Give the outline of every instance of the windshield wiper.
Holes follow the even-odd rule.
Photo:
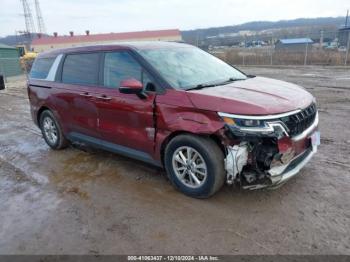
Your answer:
[[[200,84],[193,87],[188,88],[185,90],[197,90],[209,87],[219,86],[228,84],[237,81],[241,81],[246,79],[242,78],[234,78],[232,77],[227,80],[220,82],[211,83],[205,84]]]
[[[197,90],[209,87],[213,87],[223,85],[228,84],[232,82],[244,80],[246,79],[234,78],[228,78],[230,79],[221,82],[201,84],[199,84],[196,86],[185,89],[188,90]]]
[[[218,85],[215,84],[198,84],[197,86],[188,88],[185,90],[197,90],[209,87],[213,87]]]

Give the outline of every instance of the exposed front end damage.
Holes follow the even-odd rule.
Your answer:
[[[319,132],[317,131],[318,121],[318,114],[315,104],[311,104],[308,108],[280,115],[260,117],[254,117],[240,116],[221,113],[219,114],[227,124],[220,134],[226,149],[225,167],[227,174],[227,183],[231,184],[235,183],[246,189],[274,188],[280,186],[293,177],[305,166],[316,152],[319,144]]]
[[[227,154],[225,160],[225,167],[227,174],[227,184],[233,184],[237,177],[237,175],[241,174],[243,167],[247,165],[248,159],[248,144],[244,142],[243,142],[239,145],[231,146],[227,146]]]

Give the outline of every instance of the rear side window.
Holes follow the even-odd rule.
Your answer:
[[[91,85],[98,85],[99,65],[99,59],[100,55],[97,53],[90,53],[88,54],[77,54],[67,55],[63,65],[62,76],[62,82],[70,84]]]
[[[142,69],[140,65],[129,53],[124,51],[119,52],[105,53],[104,72],[104,86],[111,87],[115,87],[119,88],[121,81],[127,79],[133,78],[142,81],[141,79]]]
[[[36,59],[34,63],[30,72],[30,78],[39,79],[43,79],[47,78],[49,72],[51,67],[55,60],[55,57],[51,58],[40,58]]]

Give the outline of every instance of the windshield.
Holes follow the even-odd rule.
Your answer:
[[[232,81],[239,80],[243,80],[247,78],[244,74],[217,58],[198,48],[192,47],[179,47],[175,48],[140,50],[139,52],[174,88],[186,90],[198,87],[208,86],[222,84]]]

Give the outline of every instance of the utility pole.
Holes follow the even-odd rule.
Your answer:
[[[38,32],[42,34],[46,34],[46,29],[42,15],[39,3],[39,0],[35,0],[35,6],[37,19],[38,31]]]

